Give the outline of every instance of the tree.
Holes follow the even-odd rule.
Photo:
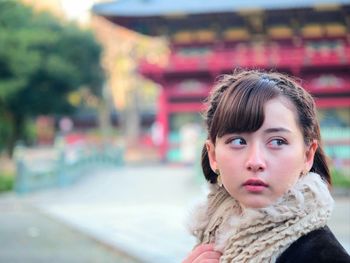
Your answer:
[[[103,74],[100,63],[101,48],[95,40],[93,34],[89,31],[84,31],[71,24],[64,24],[47,13],[35,14],[32,9],[16,1],[0,2],[0,148],[6,146],[10,154],[17,139],[26,139],[24,126],[27,120],[41,114],[68,114],[74,112],[74,107],[68,102],[68,94],[82,86],[87,87],[94,94],[100,97],[103,80]]]

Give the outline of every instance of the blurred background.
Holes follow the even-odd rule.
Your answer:
[[[232,72],[236,68],[256,68],[281,71],[297,77],[316,100],[325,150],[331,165],[334,186],[332,191],[336,201],[335,212],[329,224],[346,249],[350,250],[350,114],[350,0],[307,0],[282,1],[260,0],[241,2],[225,0],[209,1],[122,0],[116,1],[66,0],[0,0],[0,262],[180,262],[195,243],[186,230],[186,221],[194,204],[205,197],[206,189],[199,163],[201,148],[206,137],[201,114],[205,106],[204,101],[219,75]]]

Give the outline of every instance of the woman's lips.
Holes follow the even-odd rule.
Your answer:
[[[257,193],[261,192],[267,188],[269,186],[265,182],[259,179],[248,179],[248,180],[244,182],[243,186],[246,190],[250,192]]]

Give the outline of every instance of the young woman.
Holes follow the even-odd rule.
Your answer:
[[[332,183],[325,156],[321,146],[320,130],[313,98],[296,82],[283,74],[254,71],[244,71],[224,76],[217,84],[209,98],[206,119],[208,138],[202,151],[202,166],[205,178],[210,182],[210,191],[206,203],[198,209],[192,222],[191,230],[198,240],[198,244],[183,263],[218,262],[275,262],[279,263],[294,262],[350,262],[350,257],[334,236],[326,225],[331,215],[333,200],[328,189]]]

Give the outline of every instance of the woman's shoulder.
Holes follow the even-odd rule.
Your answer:
[[[283,263],[306,262],[311,263],[315,262],[320,263],[332,262],[333,263],[341,263],[350,262],[350,256],[345,250],[327,226],[322,228],[315,230],[301,237],[293,243],[282,254],[277,260],[276,263]]]

